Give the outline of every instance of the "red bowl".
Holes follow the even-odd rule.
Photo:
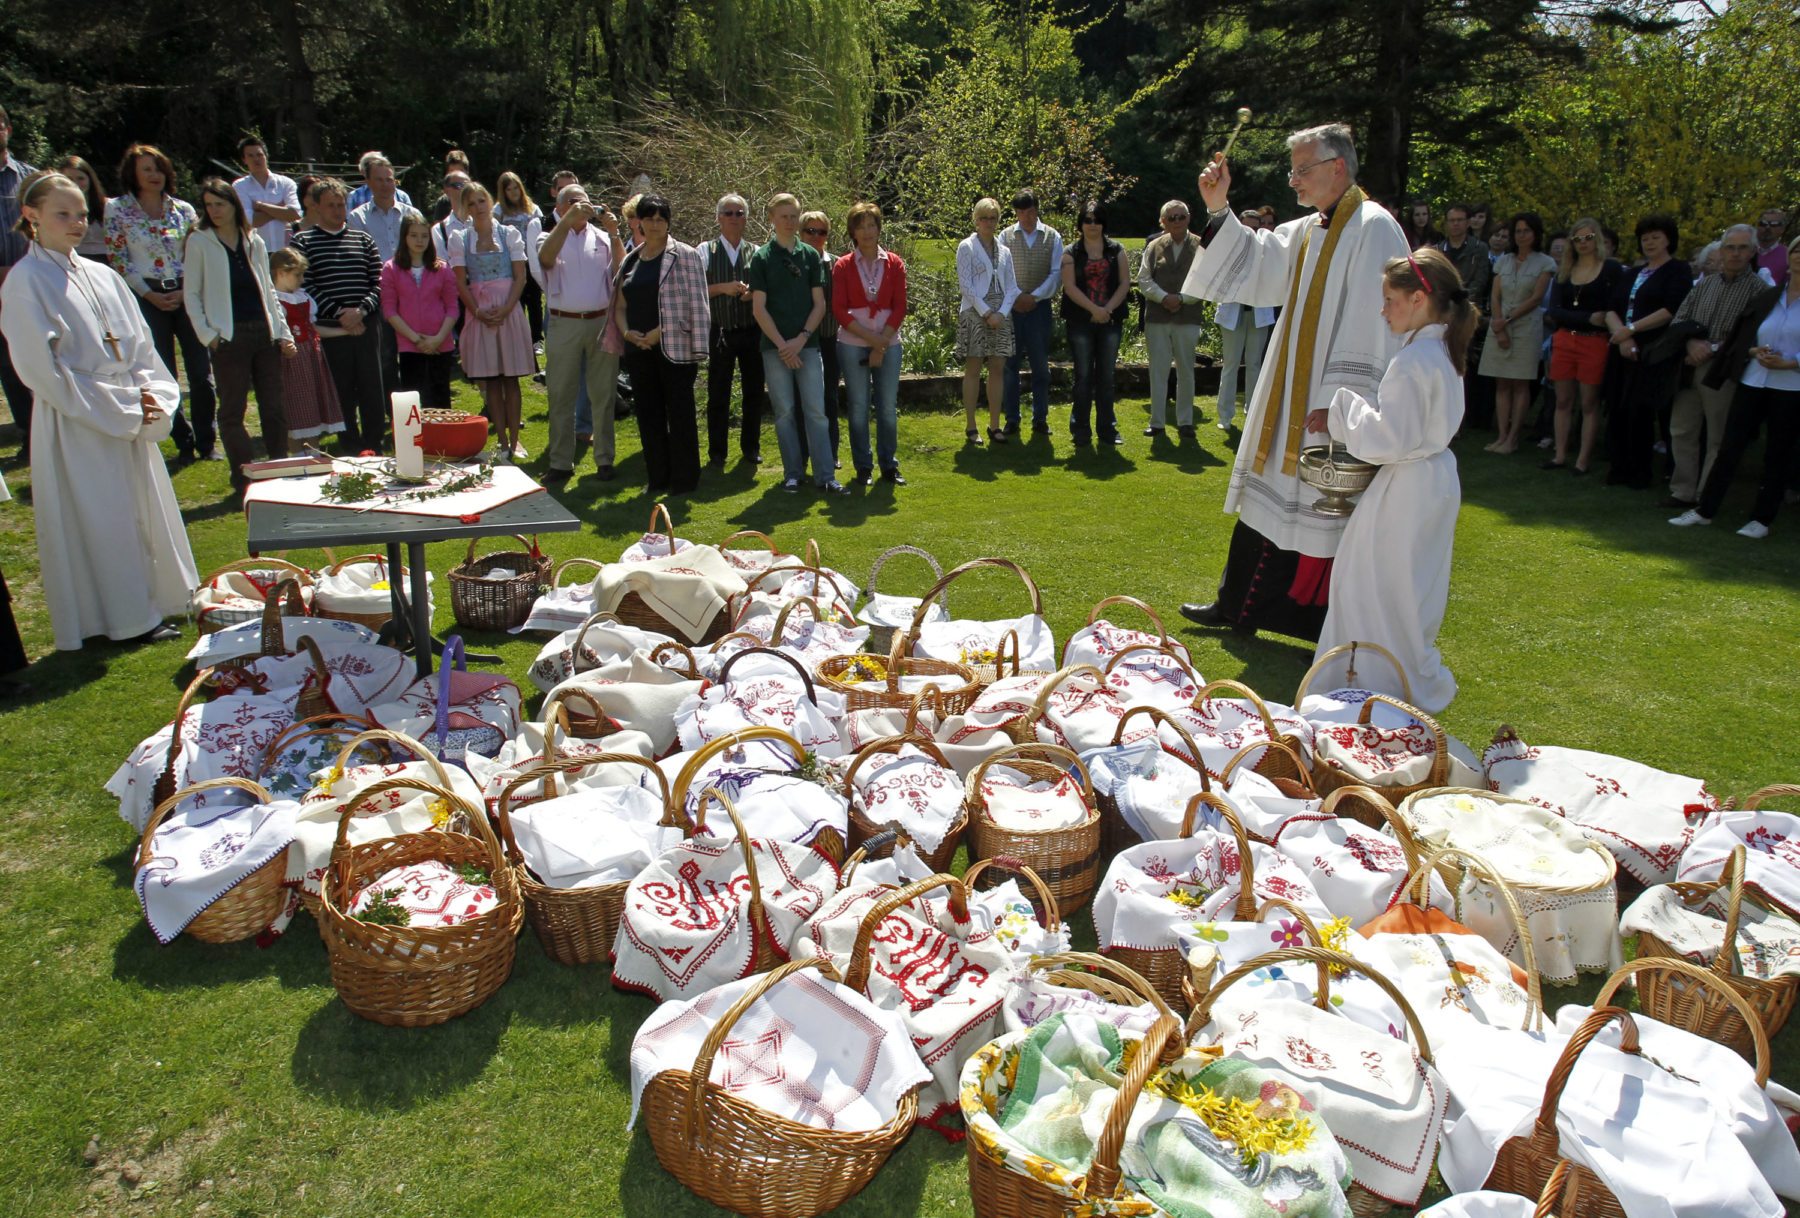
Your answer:
[[[486,449],[488,434],[488,420],[478,415],[458,413],[454,418],[443,420],[428,419],[422,423],[421,443],[425,454],[430,459],[457,461],[473,457]]]

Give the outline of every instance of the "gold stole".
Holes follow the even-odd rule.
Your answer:
[[[1258,441],[1252,472],[1262,474],[1273,442],[1281,410],[1285,405],[1287,432],[1282,462],[1283,475],[1295,475],[1308,401],[1306,397],[1310,381],[1328,267],[1351,216],[1355,215],[1366,197],[1358,186],[1351,185],[1336,205],[1299,320],[1299,341],[1293,385],[1288,385],[1287,368],[1299,288],[1310,241],[1318,226],[1310,223],[1301,246],[1284,313],[1283,342],[1276,358],[1275,377]]]

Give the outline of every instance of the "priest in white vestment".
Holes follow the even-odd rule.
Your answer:
[[[1270,230],[1254,231],[1241,224],[1228,200],[1231,173],[1221,156],[1200,175],[1200,189],[1210,217],[1182,292],[1188,296],[1283,308],[1248,406],[1223,510],[1239,515],[1217,596],[1211,603],[1182,605],[1183,615],[1196,622],[1250,631],[1265,629],[1317,641],[1325,616],[1331,567],[1346,520],[1313,510],[1320,493],[1299,481],[1298,464],[1306,415],[1344,387],[1371,399],[1398,344],[1381,317],[1383,266],[1409,249],[1395,218],[1355,186],[1357,158],[1350,130],[1332,123],[1290,135],[1291,181],[1299,203],[1318,211]]]
[[[0,286],[0,320],[17,373],[37,397],[31,436],[32,495],[43,589],[58,649],[75,650],[94,634],[118,640],[169,638],[180,633],[162,619],[184,612],[198,577],[185,529],[157,442],[168,434],[180,391],[158,356],[132,295],[120,275],[73,252],[86,230],[86,201],[72,182],[55,173],[21,185],[21,213],[33,245]]]

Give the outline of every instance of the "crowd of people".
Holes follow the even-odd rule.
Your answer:
[[[688,493],[730,457],[734,400],[739,459],[760,465],[764,415],[773,416],[784,490],[839,494],[845,422],[855,485],[903,484],[896,431],[902,331],[909,308],[905,260],[882,244],[883,212],[874,202],[854,205],[834,256],[831,218],[784,192],[765,205],[766,242],[750,241],[751,205],[737,192],[717,200],[713,235],[694,246],[673,238],[670,201],[644,192],[611,209],[567,170],[554,175],[547,210],[512,171],[484,186],[461,151],[446,155],[439,198],[416,208],[381,152],[360,158],[361,183],[275,173],[262,139],[248,136],[236,148],[242,176],[201,178],[191,203],[175,195],[176,166],[154,145],[126,148],[109,198],[99,173],[79,155],[39,172],[0,146],[0,277],[38,255],[61,263],[64,288],[89,301],[125,300],[130,317],[89,307],[104,344],[155,353],[126,377],[143,403],[134,427],[165,422],[181,460],[226,459],[238,491],[256,451],[244,420],[253,393],[266,454],[336,434],[341,452],[381,451],[388,442],[389,393],[411,389],[430,407],[448,407],[457,374],[479,387],[499,461],[523,461],[520,388],[528,375],[547,384],[549,431],[542,481],[559,488],[590,458],[601,481],[614,478],[616,417],[635,416],[651,493]],[[1547,469],[1587,474],[1605,446],[1609,483],[1649,487],[1663,456],[1675,525],[1710,523],[1747,449],[1768,430],[1764,480],[1744,536],[1765,537],[1783,500],[1800,430],[1800,271],[1781,210],[1730,228],[1686,263],[1674,220],[1648,215],[1635,226],[1636,262],[1623,263],[1618,233],[1587,217],[1552,235],[1531,211],[1491,226],[1487,206],[1455,204],[1442,214],[1422,201],[1382,213],[1406,251],[1440,251],[1484,320],[1459,358],[1467,423],[1496,429],[1488,451],[1506,455],[1536,437]],[[1150,363],[1150,437],[1195,435],[1195,354],[1209,309],[1224,338],[1216,425],[1233,431],[1240,410],[1321,380],[1306,363],[1261,375],[1266,346],[1303,299],[1250,278],[1221,278],[1214,239],[1238,234],[1282,250],[1330,221],[1332,203],[1314,202],[1322,221],[1277,224],[1273,208],[1196,212],[1172,199],[1135,259],[1113,232],[1106,203],[1084,202],[1069,240],[1041,219],[1036,194],[1021,188],[1009,203],[979,199],[954,261],[960,296],[955,328],[968,445],[1002,445],[1019,438],[1028,386],[1033,438],[1049,434],[1049,353],[1059,313],[1075,368],[1068,434],[1077,446],[1122,445],[1113,374],[1134,295]],[[0,349],[0,381],[35,465],[34,401],[66,389],[29,351]],[[4,342],[43,344],[9,296],[0,317]],[[707,364],[704,467],[695,383]],[[1374,340],[1360,358],[1378,374],[1388,357]],[[1283,348],[1317,341],[1303,317]],[[56,207],[71,209],[65,232],[43,223]],[[188,393],[162,400],[179,367]],[[1354,153],[1334,157],[1353,176]]]

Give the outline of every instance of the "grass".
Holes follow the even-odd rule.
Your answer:
[[[134,841],[100,786],[130,747],[169,717],[184,674],[177,645],[50,653],[28,507],[0,506],[0,553],[34,665],[27,690],[0,701],[0,985],[8,995],[0,1068],[10,1094],[0,1117],[0,1213],[190,1215],[678,1215],[712,1213],[658,1167],[644,1132],[626,1133],[629,1042],[650,1004],[612,991],[603,969],[569,970],[549,962],[527,930],[512,978],[487,1006],[442,1028],[389,1030],[352,1017],[333,996],[322,948],[304,916],[274,949],[154,944],[129,887]],[[1728,796],[1793,775],[1800,711],[1791,695],[1800,607],[1800,529],[1784,525],[1761,545],[1732,536],[1752,489],[1741,485],[1712,530],[1671,530],[1649,496],[1537,471],[1535,458],[1485,455],[1477,438],[1462,451],[1464,499],[1443,649],[1463,688],[1445,726],[1478,747],[1504,722],[1531,740],[1602,749],[1707,779]],[[960,414],[903,417],[901,458],[911,486],[828,500],[780,493],[778,470],[729,469],[671,507],[681,536],[713,541],[738,528],[760,528],[792,552],[816,536],[828,562],[860,578],[880,551],[903,541],[925,546],[947,564],[990,553],[1016,557],[1037,578],[1059,640],[1105,595],[1127,591],[1157,607],[1208,677],[1235,677],[1285,700],[1308,664],[1308,648],[1290,640],[1194,631],[1174,613],[1179,601],[1210,598],[1231,523],[1219,510],[1230,453],[1209,423],[1198,445],[1149,447],[1139,402],[1122,407],[1125,449],[1071,457],[1068,443],[963,449]],[[967,1215],[962,1150],[918,1130],[845,1215]],[[621,426],[619,481],[577,480],[567,496],[586,528],[544,540],[552,555],[611,557],[643,528],[650,508],[632,424]],[[202,570],[243,555],[242,521],[227,505],[224,465],[200,463],[174,477]],[[1021,589],[987,573],[957,589],[959,614],[1020,613]],[[477,635],[521,684],[538,642]],[[527,395],[528,447],[544,448],[544,398]],[[1777,1078],[1797,1082],[1793,1033],[1777,1038]],[[883,575],[889,591],[924,583],[898,562]],[[432,550],[439,586],[461,547]],[[8,468],[13,493],[28,501],[29,471]],[[129,1159],[140,1184],[127,1190],[119,1173]],[[443,595],[437,626],[452,624]]]

